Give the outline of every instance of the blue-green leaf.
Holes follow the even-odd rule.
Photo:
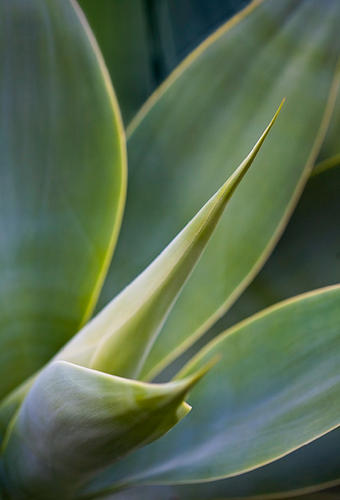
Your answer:
[[[62,361],[58,361],[51,364],[40,374],[10,427],[2,450],[7,491],[16,498],[35,499],[72,499],[82,484],[96,473],[119,459],[127,453],[156,439],[163,435],[190,411],[190,406],[183,402],[188,390],[206,373],[207,367],[186,379],[165,384],[148,384],[112,376]]]
[[[257,0],[215,33],[182,63],[142,109],[129,129],[129,151],[130,173],[127,210],[117,251],[100,302],[101,306],[143,270],[192,215],[198,205],[208,198],[225,176],[225,158],[230,162],[230,175],[243,156],[245,148],[254,143],[258,128],[268,121],[271,111],[283,95],[287,96],[287,104],[279,122],[263,150],[265,159],[252,170],[235,194],[199,265],[193,273],[148,357],[141,376],[149,380],[211,326],[232,304],[262,266],[280,235],[302,190],[320,148],[334,104],[338,82],[334,78],[338,55],[338,28],[340,16],[340,3],[336,0],[312,0],[297,2],[293,0]]]
[[[80,332],[57,357],[106,372],[131,378],[137,378],[145,360],[167,316],[180,292],[207,244],[227,204],[252,163],[274,123],[281,106],[249,154],[234,173],[148,268],[139,276]]]
[[[255,469],[286,455],[337,427],[340,423],[340,380],[339,376],[340,356],[340,285],[326,288],[294,298],[268,309],[241,323],[206,346],[182,371],[181,376],[187,376],[213,356],[220,355],[222,359],[191,393],[189,401],[193,408],[191,414],[165,437],[120,462],[91,485],[91,491],[107,486],[110,481],[116,485],[141,484],[167,484],[190,483],[215,480],[233,476]]]
[[[0,346],[0,398],[43,365],[82,325],[91,314],[112,254],[120,223],[125,192],[125,145],[118,108],[104,64],[86,21],[73,0],[11,0],[0,2],[0,171],[1,175],[0,196],[0,299],[1,321]]]

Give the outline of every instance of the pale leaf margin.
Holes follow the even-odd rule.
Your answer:
[[[145,381],[150,381],[155,378],[199,339],[224,315],[258,274],[271,254],[282,235],[296,207],[308,180],[313,173],[314,166],[327,133],[340,88],[340,57],[335,69],[333,80],[331,84],[325,109],[314,143],[300,179],[297,184],[280,222],[265,249],[249,273],[239,284],[221,307],[191,335],[183,342],[155,365],[150,371],[141,378]],[[192,53],[188,56],[149,99],[131,124],[128,133],[128,139],[148,111],[167,89],[181,74],[191,62],[195,58],[219,36],[240,21],[265,0],[255,0],[240,13],[229,21],[206,40]]]

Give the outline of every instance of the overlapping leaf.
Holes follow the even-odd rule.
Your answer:
[[[147,444],[163,435],[190,411],[190,406],[183,402],[188,391],[202,376],[207,369],[199,371],[186,379],[165,384],[147,384],[113,376],[61,361],[57,361],[48,366],[37,379],[10,428],[3,449],[3,459],[7,491],[16,498],[48,499],[73,498],[82,483],[90,479],[93,475],[135,448]]]
[[[219,331],[278,301],[302,292],[318,287],[340,282],[340,268],[338,255],[339,247],[339,223],[336,214],[340,213],[340,167],[334,167],[312,177],[308,183],[297,208],[281,240],[267,263],[251,285],[226,315],[205,337],[205,342]],[[239,498],[282,493],[291,490],[299,490],[339,480],[339,456],[340,430],[335,430],[314,442],[271,464],[243,475],[196,488],[192,487],[181,487],[181,493],[186,498]]]
[[[226,206],[238,185],[254,160],[273,124],[279,112],[279,109],[250,153],[235,172],[149,267],[120,294],[61,351],[57,358],[71,361],[109,373],[129,377],[138,377],[142,365],[176,299],[207,244]]]
[[[1,315],[0,354],[0,398],[41,366],[80,328],[91,313],[110,259],[120,223],[125,187],[125,148],[118,109],[106,71],[86,22],[72,0],[12,0],[0,2],[0,129],[0,168],[1,174],[0,197],[0,305]]]
[[[127,377],[137,377],[141,366],[166,317],[207,243],[230,198],[252,163],[274,123],[279,112],[280,107],[252,150],[236,171],[150,266],[82,330],[61,351],[55,359],[73,362],[83,366],[94,368],[104,372]],[[0,406],[0,439],[3,439],[9,422],[28,392],[34,380],[33,377],[9,395]]]
[[[305,181],[319,148],[334,101],[336,89],[332,91],[332,102],[320,129],[333,79],[338,55],[337,41],[340,3],[332,0],[322,4],[318,1],[265,0],[257,1],[215,34],[184,62],[145,106],[130,129],[129,149],[130,159],[130,177],[127,210],[119,247],[101,300],[102,304],[140,272],[164,246],[170,234],[175,234],[192,213],[200,200],[204,200],[225,173],[225,157],[231,158],[233,164],[238,164],[245,146],[253,142],[259,124],[268,120],[269,111],[283,95],[287,95],[287,106],[269,144],[265,145],[266,159],[247,178],[234,197],[200,264],[191,277],[152,350],[142,374],[147,380],[202,333],[232,304],[264,261],[279,235]]]
[[[165,437],[119,463],[92,486],[93,491],[111,481],[117,484],[154,483],[159,484],[209,481],[246,472],[279,458],[315,439],[339,425],[340,391],[339,366],[340,358],[340,285],[322,289],[285,302],[267,310],[238,325],[209,344],[181,373],[186,376],[212,356],[221,355],[222,359],[193,391],[189,400],[194,409],[188,417]]]

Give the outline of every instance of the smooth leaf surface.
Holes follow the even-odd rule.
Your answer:
[[[118,249],[100,301],[101,305],[139,273],[194,213],[196,207],[214,191],[225,175],[225,160],[232,165],[238,164],[250,144],[254,143],[259,126],[267,122],[271,111],[283,96],[287,96],[287,103],[269,143],[264,146],[262,160],[247,177],[231,202],[199,265],[191,277],[152,350],[142,374],[146,380],[155,374],[221,316],[242,291],[263,263],[279,235],[305,182],[319,148],[335,97],[333,88],[332,103],[320,131],[320,126],[333,80],[338,53],[337,41],[340,4],[335,0],[317,1],[258,0],[216,33],[180,66],[145,106],[130,128],[129,149],[130,173],[127,209]]]
[[[340,387],[339,364],[340,348],[340,286],[325,288],[281,303],[243,322],[219,337],[205,348],[182,372],[180,376],[186,376],[212,356],[221,355],[222,359],[191,393],[189,401],[193,408],[191,414],[165,437],[118,463],[91,486],[93,492],[111,482],[118,484],[153,483],[157,484],[199,482],[220,479],[248,471],[275,460],[310,442],[339,425]]]
[[[254,160],[273,124],[280,110],[281,106],[249,154],[234,173],[148,268],[119,295],[62,350],[57,358],[70,361],[108,373],[137,379],[144,361],[177,297],[207,244],[228,202]]]
[[[1,175],[0,198],[0,308],[1,312],[0,357],[0,398],[45,363],[80,327],[88,318],[96,301],[112,252],[120,222],[125,189],[125,147],[118,109],[105,67],[85,20],[73,0],[13,0],[0,2],[0,129],[0,163]]]
[[[158,438],[164,434],[190,411],[190,406],[183,402],[188,390],[205,374],[206,368],[186,379],[165,384],[147,384],[109,375],[61,361],[57,361],[48,366],[37,379],[19,411],[9,430],[3,449],[3,454],[6,488],[16,498],[73,498],[80,485],[96,473],[134,449]]]
[[[340,181],[340,168],[335,167],[311,177],[283,236],[266,265],[255,280],[222,320],[216,324],[215,332],[209,332],[209,336],[253,313],[257,312],[277,301],[313,288],[332,284],[340,281],[339,248],[339,226],[336,214],[340,213],[339,199]],[[340,431],[337,429],[273,463],[239,476],[205,484],[183,486],[138,488],[122,494],[124,499],[137,498],[161,498],[165,500],[176,497],[187,500],[199,500],[233,498],[252,498],[266,495],[267,498],[297,490],[303,490],[334,482],[339,478],[339,455]]]
[[[334,284],[340,281],[339,240],[339,221],[337,216],[340,212],[340,167],[334,167],[311,177],[283,236],[269,260],[254,281],[226,315],[202,339],[200,343],[205,343],[222,330],[278,301],[314,288]],[[269,465],[241,476],[204,485],[177,488],[175,493],[188,499],[229,498],[239,498],[282,493],[287,491],[304,489],[338,480],[340,467],[339,456],[340,431],[337,429],[320,439]]]
[[[332,485],[339,476],[338,455],[340,432],[339,428],[276,461],[247,473],[221,480],[197,484],[162,486],[146,486],[133,488],[111,497],[117,500],[151,500],[155,499],[170,500],[177,498],[181,500],[208,500],[241,499],[267,500],[281,498],[291,498],[294,491],[303,500],[309,500],[309,494],[305,497],[304,492]],[[337,498],[338,491],[330,498]],[[98,498],[111,498],[104,495]],[[327,498],[328,493],[321,493]],[[310,498],[314,500],[314,494]],[[315,500],[319,500],[317,494]]]
[[[128,377],[137,377],[141,366],[168,313],[206,245],[227,203],[252,163],[276,119],[281,108],[282,104],[252,150],[236,171],[150,266],[100,313],[73,338],[58,355],[55,359],[68,361],[117,375]],[[0,406],[0,442],[3,440],[8,424],[25,397],[35,378],[31,378],[6,397]]]

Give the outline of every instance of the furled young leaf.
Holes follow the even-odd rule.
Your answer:
[[[109,373],[132,378],[138,377],[142,365],[168,313],[210,238],[227,203],[252,163],[278,115],[279,109],[268,126],[249,154],[236,171],[150,266],[119,295],[63,349],[57,358],[71,361]]]
[[[11,426],[4,445],[3,457],[7,490],[16,498],[49,499],[73,498],[80,485],[90,478],[96,473],[137,447],[147,444],[163,435],[190,411],[190,406],[183,402],[188,391],[206,372],[206,368],[185,379],[164,384],[148,384],[112,376],[62,361],[58,361],[49,365],[38,377]]]
[[[209,196],[225,175],[225,158],[230,162],[230,170],[240,162],[245,148],[254,142],[259,125],[267,122],[270,112],[283,95],[287,95],[287,103],[279,123],[265,147],[265,159],[247,177],[233,198],[197,269],[193,273],[148,357],[141,376],[146,379],[150,378],[200,335],[227,310],[260,268],[280,235],[306,180],[319,149],[332,108],[337,90],[334,85],[326,114],[325,109],[333,81],[338,55],[338,30],[340,14],[340,3],[336,0],[327,1],[261,0],[255,2],[214,34],[182,64],[148,102],[130,127],[129,149],[130,171],[128,202],[118,250],[101,298],[102,305],[136,276],[165,245],[190,217],[196,206]]]
[[[112,253],[120,222],[125,189],[125,146],[117,104],[102,60],[85,20],[73,0],[12,0],[0,2],[0,170],[1,174],[0,195],[0,304],[2,324],[0,338],[0,398],[43,365],[80,327],[89,316],[95,303]]]
[[[212,342],[182,371],[181,376],[187,376],[200,365],[218,354],[223,358],[192,392],[190,399],[194,411],[166,437],[123,460],[92,484],[88,491],[94,491],[108,485],[110,481],[117,484],[152,483],[161,484],[209,481],[242,473],[268,463],[289,453],[324,434],[339,425],[340,395],[339,365],[340,361],[340,285],[322,289],[279,304],[241,323]]]

